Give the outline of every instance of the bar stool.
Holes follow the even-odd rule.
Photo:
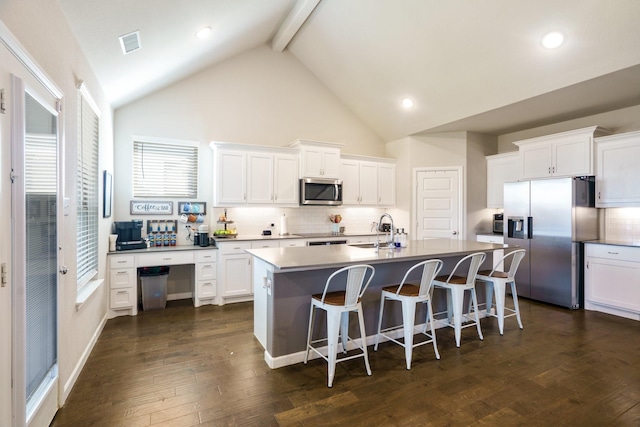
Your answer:
[[[371,371],[368,358],[363,314],[360,300],[376,272],[373,266],[362,264],[342,268],[331,274],[327,280],[323,294],[312,295],[306,353],[303,363],[307,363],[310,349],[328,362],[328,387],[332,387],[337,363],[360,357],[364,358],[367,374],[371,376]],[[348,333],[349,313],[353,311],[357,311],[362,345],[357,345],[352,339],[351,342],[363,352],[337,359],[338,347],[338,338],[340,334],[343,353],[347,353],[349,339]],[[316,308],[326,310],[327,326],[327,339],[311,340]],[[328,292],[331,282],[339,275],[346,277],[344,290]],[[312,344],[327,341],[327,357],[323,354]]]
[[[478,313],[478,306],[475,285],[476,276],[480,266],[484,261],[486,257],[485,253],[480,252],[467,255],[458,262],[449,276],[444,275],[436,277],[433,282],[434,286],[447,289],[447,319],[446,326],[454,327],[455,333],[456,346],[460,348],[461,329],[475,325],[480,339],[483,340]],[[469,320],[470,312],[467,313],[466,318],[470,322],[462,327],[462,314],[464,299],[464,294],[466,290],[470,291],[474,314],[474,321]],[[466,276],[455,275],[459,270],[462,270],[463,266],[468,261],[469,265]],[[453,314],[453,324],[452,321],[452,312]]]
[[[516,287],[515,276],[520,263],[526,253],[526,249],[519,249],[514,251],[507,253],[494,268],[493,270],[487,270],[479,271],[477,275],[477,279],[486,282],[486,308],[486,316],[497,317],[500,335],[503,335],[504,321],[506,317],[516,316],[519,327],[523,329],[521,320]],[[505,300],[507,284],[510,284],[514,308],[506,307]],[[510,266],[508,272],[496,271],[496,268],[505,265],[505,261],[512,257]],[[491,314],[491,310],[493,302],[493,294],[495,294],[496,314]],[[510,313],[505,316],[505,310]]]
[[[398,285],[382,287],[378,328],[374,350],[377,351],[381,336],[405,348],[406,369],[411,369],[412,352],[413,348],[425,344],[432,343],[436,357],[440,359],[437,346],[431,300],[433,280],[442,268],[443,262],[437,258],[420,262],[411,267]],[[386,299],[401,302],[403,321],[402,325],[381,329],[385,303]],[[420,333],[426,336],[427,340],[414,344],[415,311],[418,303],[426,304],[427,313],[424,328]],[[419,284],[412,284],[406,282],[410,274],[421,267]],[[402,329],[404,332],[404,342],[400,342],[387,334]],[[431,333],[427,333],[427,322],[430,326]]]

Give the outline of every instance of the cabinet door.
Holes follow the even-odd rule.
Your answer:
[[[570,139],[553,143],[552,148],[552,156],[553,160],[552,169],[553,176],[566,176],[593,175],[592,139],[588,136],[577,136]]]
[[[339,178],[340,174],[340,149],[327,148],[323,150],[322,177],[327,178]]]
[[[299,195],[298,164],[298,160],[295,156],[281,155],[274,155],[274,203],[279,204],[283,204],[298,205]]]
[[[341,167],[340,178],[343,182],[342,190],[343,204],[346,205],[358,205],[360,200],[359,177],[359,162],[355,160],[343,159],[341,162]]]
[[[550,143],[542,143],[540,144],[534,144],[527,146],[521,146],[519,151],[520,157],[520,166],[522,174],[522,178],[529,179],[533,178],[546,177],[551,176],[552,154]]]
[[[518,152],[514,153],[508,153],[503,155],[489,156],[487,159],[487,208],[503,208],[504,182],[510,182],[517,181],[519,176],[518,161]]]
[[[370,205],[375,206],[378,202],[378,164],[371,162],[360,162],[359,172],[360,192],[360,205]]]
[[[273,203],[274,194],[273,185],[273,155],[266,153],[249,153],[247,157],[248,173],[248,181],[247,185],[248,203],[259,204],[269,204]]]
[[[636,262],[623,261],[601,258],[595,258],[587,257],[585,261],[585,299],[593,303],[605,305],[615,308],[620,308],[636,312],[640,312],[640,263]]]
[[[395,206],[395,169],[395,165],[387,164],[380,164],[378,167],[378,205],[383,206]]]
[[[110,308],[114,310],[123,309],[134,307],[136,303],[136,293],[133,288],[122,288],[118,289],[114,289],[110,290]]]
[[[320,147],[304,147],[301,152],[302,160],[302,177],[322,177],[322,172],[323,152]]]
[[[596,186],[597,196],[596,207],[613,207],[640,206],[640,168],[637,163],[640,158],[640,132],[635,132],[628,135],[603,138],[603,142],[597,141],[597,165]]]
[[[232,205],[245,204],[247,195],[246,184],[246,154],[243,152],[219,150],[216,157],[216,162],[217,170],[215,186],[216,190],[216,205]]]
[[[244,296],[252,294],[251,268],[250,255],[231,254],[222,256],[222,262],[223,280],[222,287],[225,297]]]
[[[110,270],[110,276],[109,285],[110,289],[123,288],[132,288],[136,286],[137,280],[137,274],[135,268],[129,268],[125,269],[116,269]]]

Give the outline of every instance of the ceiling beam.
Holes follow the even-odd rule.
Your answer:
[[[287,46],[301,27],[311,14],[320,1],[321,0],[298,0],[287,17],[285,19],[272,40],[272,49],[278,52],[282,52]]]

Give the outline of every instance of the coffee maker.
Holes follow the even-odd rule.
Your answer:
[[[114,234],[118,235],[116,243],[116,251],[120,251],[136,249],[142,249],[147,247],[145,242],[141,236],[141,232],[143,225],[143,220],[132,220],[130,221],[120,221],[114,222]]]

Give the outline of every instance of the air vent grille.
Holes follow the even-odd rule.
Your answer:
[[[125,55],[141,48],[140,35],[138,30],[134,32],[130,33],[119,37],[120,43],[122,50]]]

